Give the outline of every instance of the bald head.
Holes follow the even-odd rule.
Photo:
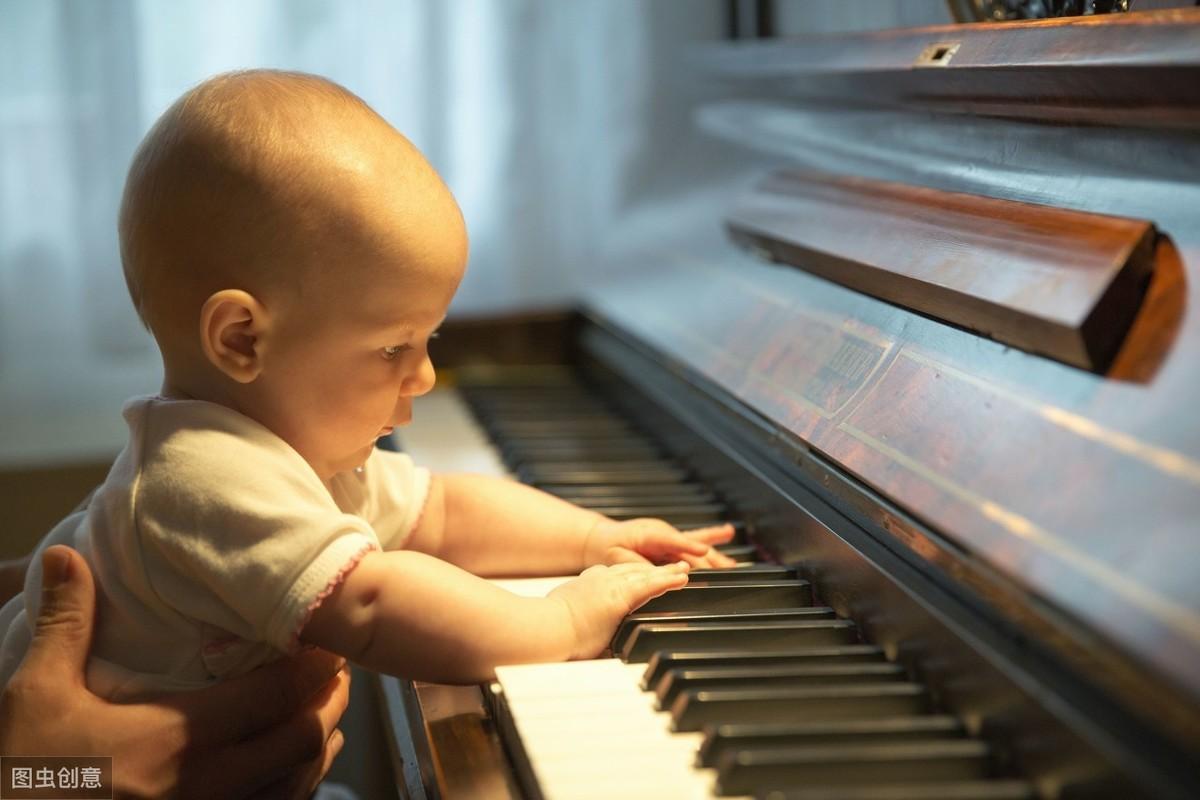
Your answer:
[[[328,280],[354,280],[352,251],[364,242],[385,239],[398,260],[406,258],[405,248],[421,248],[396,232],[421,231],[425,216],[452,217],[461,224],[458,208],[438,176],[414,147],[359,98],[331,81],[305,74],[261,70],[218,75],[187,92],[162,115],[137,149],[127,180],[120,215],[121,254],[127,283],[138,313],[157,338],[194,333],[200,305],[214,290],[240,288],[262,299],[287,292],[301,293]],[[387,216],[386,231],[381,230],[381,216]]]

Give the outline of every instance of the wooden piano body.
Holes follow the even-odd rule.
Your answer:
[[[1200,794],[1200,319],[1200,19],[1199,9],[994,26],[965,26],[713,47],[696,55],[697,73],[728,88],[727,99],[697,109],[700,133],[729,140],[730,165],[671,226],[635,226],[613,255],[609,282],[590,291],[578,317],[450,325],[440,345],[449,364],[566,363],[732,501],[763,557],[799,568],[824,602],[931,687],[938,704],[1002,751],[1004,764],[1039,797],[1185,797]],[[1055,227],[1053,253],[1036,266],[1044,286],[1067,280],[1058,264],[1094,243],[1089,226],[1116,217],[1153,224],[1133,281],[1117,288],[1127,309],[1094,326],[1116,334],[1098,359],[1078,363],[1020,332],[1041,323],[1035,294],[1007,291],[998,317],[1008,333],[969,301],[964,313],[919,305],[926,292],[888,294],[896,265],[940,245],[979,296],[1008,277],[1004,266],[1028,251],[1021,232],[1062,209],[1084,212],[1082,220]],[[497,740],[477,687],[460,692],[383,680],[409,794],[454,796],[453,786],[519,794],[513,776],[465,777],[468,763],[506,771],[516,745]],[[935,193],[933,201],[891,211],[891,228],[874,220],[853,245],[821,238],[805,221],[852,230],[862,207],[811,188],[850,177],[857,188]],[[758,225],[763,175],[798,175],[806,203]],[[956,193],[1013,202],[1012,213],[954,215]],[[856,282],[839,279],[850,264],[883,269]],[[421,733],[436,728],[437,754]],[[469,383],[470,369],[449,370]]]

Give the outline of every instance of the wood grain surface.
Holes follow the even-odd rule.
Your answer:
[[[971,330],[1001,342],[1097,372],[1106,371],[1138,309],[1150,275],[1155,231],[1150,222],[854,177],[837,177],[787,169],[773,172],[741,196],[725,222],[734,240],[775,261],[793,266],[861,292]]]

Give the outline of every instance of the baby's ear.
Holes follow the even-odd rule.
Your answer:
[[[266,310],[254,296],[242,290],[227,289],[216,292],[208,298],[202,307],[200,317],[201,346],[207,359],[222,372],[240,383],[251,383],[262,371],[262,338],[267,328],[268,316]]]

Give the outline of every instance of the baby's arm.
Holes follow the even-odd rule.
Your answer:
[[[415,551],[368,553],[314,613],[300,635],[303,641],[337,653],[370,669],[420,680],[469,683],[490,679],[498,665],[594,657],[604,650],[620,619],[649,599],[686,583],[686,565],[674,564],[663,567],[635,564],[591,568],[543,598],[518,597],[453,565]]]
[[[536,575],[576,573],[592,564],[645,559],[657,562],[686,560],[694,567],[730,566],[732,561],[710,549],[710,545],[731,539],[734,529],[723,526],[683,534],[659,520],[639,520],[620,523],[531,487],[508,480],[465,474],[434,475],[421,524],[405,546],[447,560],[473,573],[483,575]]]

